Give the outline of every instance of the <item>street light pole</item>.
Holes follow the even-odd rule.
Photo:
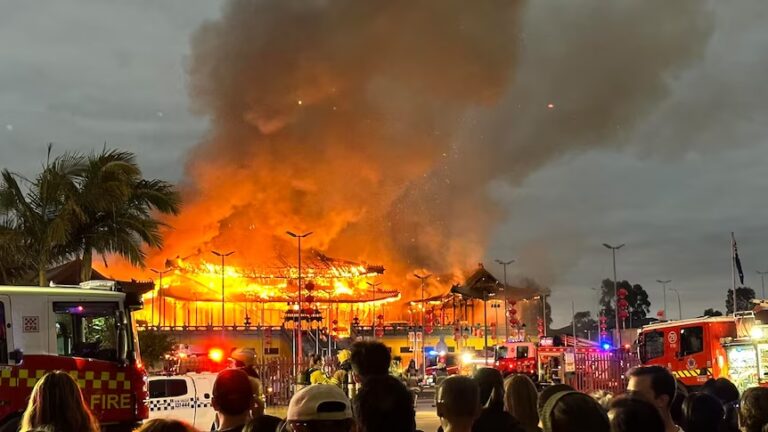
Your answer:
[[[620,328],[619,311],[618,300],[619,302],[618,293],[618,285],[616,265],[616,251],[620,249],[626,245],[622,244],[618,246],[612,246],[606,243],[602,245],[612,251],[613,263],[614,288],[615,302],[615,324],[617,337],[615,346],[620,348],[621,344],[621,335]]]
[[[225,261],[225,257],[231,256],[235,252],[233,251],[224,253],[213,250],[212,253],[217,256],[221,258],[221,320],[222,332],[224,332],[225,322],[225,266],[224,268]]]
[[[425,312],[426,312],[424,303],[425,297],[424,295],[425,283],[432,275],[431,274],[421,275],[414,273],[414,276],[420,280],[421,290],[421,306],[422,310],[421,317],[421,330],[422,336],[420,348],[421,350],[421,361],[422,377],[424,377],[425,373],[426,353],[424,348],[425,340],[425,336],[424,332],[425,326]]]
[[[299,308],[298,313],[297,352],[297,359],[294,359],[297,365],[303,360],[302,333],[302,285],[301,262],[301,239],[311,236],[313,232],[307,232],[303,234],[296,234],[290,231],[286,231],[286,234],[298,240],[298,273],[297,277],[298,285],[298,304]]]
[[[667,284],[671,283],[672,280],[661,280],[657,279],[657,282],[661,284],[663,289],[663,317],[666,321],[667,317],[667,303],[666,296]]]
[[[376,290],[377,286],[381,285],[381,282],[367,282],[367,284],[371,287],[373,291],[372,308],[372,321],[371,328],[372,336],[375,340],[375,331],[376,309],[375,305],[376,297]]]
[[[680,320],[682,319],[681,306],[681,299],[680,294],[678,290],[672,287],[671,287],[668,289],[676,293],[678,301],[678,310],[679,314],[678,315]]]
[[[172,269],[159,270],[152,268],[150,270],[155,273],[159,275],[159,286],[158,293],[162,302],[158,306],[158,322],[165,313],[159,308],[165,303],[165,299],[162,293],[163,285],[163,275]],[[154,303],[156,303],[157,298],[153,297],[152,313],[151,316],[152,325],[154,325]]]
[[[768,271],[757,271],[758,275],[759,273],[761,277],[761,284],[762,288],[761,295],[761,300],[765,300],[766,299],[765,292],[765,283],[764,278],[767,273],[768,275]]]
[[[505,322],[505,344],[509,338],[509,317],[505,314],[507,314],[508,306],[506,289],[507,287],[507,266],[515,262],[515,260],[504,261],[499,259],[494,260],[499,264],[503,266],[504,288],[505,288],[504,301],[504,306],[505,312],[504,310]]]

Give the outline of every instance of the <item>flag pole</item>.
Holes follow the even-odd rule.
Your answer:
[[[732,286],[733,316],[735,316],[737,311],[736,281],[736,245],[735,236],[733,232],[731,232],[732,240],[731,250],[732,254],[732,258],[731,262],[732,266]]]

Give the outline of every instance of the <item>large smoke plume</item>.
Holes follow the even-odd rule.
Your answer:
[[[619,145],[637,122],[665,98],[676,74],[701,56],[712,28],[709,8],[701,0],[522,2],[512,0],[488,1],[234,0],[227,3],[220,19],[206,23],[193,35],[189,74],[194,109],[211,120],[210,132],[187,162],[186,207],[167,236],[166,249],[183,255],[197,249],[236,248],[239,265],[254,265],[275,255],[290,256],[293,245],[285,235],[287,229],[315,231],[306,243],[331,255],[385,264],[395,277],[422,266],[441,273],[472,267],[480,258],[493,225],[502,215],[485,191],[490,180],[517,183],[543,165],[567,153],[600,146]]]

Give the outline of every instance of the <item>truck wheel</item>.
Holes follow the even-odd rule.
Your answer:
[[[20,423],[21,417],[17,415],[11,418],[0,426],[0,432],[18,432],[20,427]]]

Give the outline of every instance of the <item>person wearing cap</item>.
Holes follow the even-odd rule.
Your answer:
[[[251,381],[247,374],[241,369],[225,369],[218,374],[213,385],[212,406],[216,413],[216,430],[220,432],[240,432],[251,417],[251,412],[255,403]]]
[[[254,405],[251,412],[252,417],[256,417],[264,413],[265,407],[265,398],[263,390],[263,386],[258,373],[254,368],[255,360],[255,350],[251,348],[236,348],[230,355],[229,359],[231,368],[243,370],[249,377],[254,397]]]
[[[289,403],[286,419],[288,425],[293,432],[350,432],[354,426],[351,404],[348,398],[338,386],[329,384],[318,384],[303,388],[293,395]]]

